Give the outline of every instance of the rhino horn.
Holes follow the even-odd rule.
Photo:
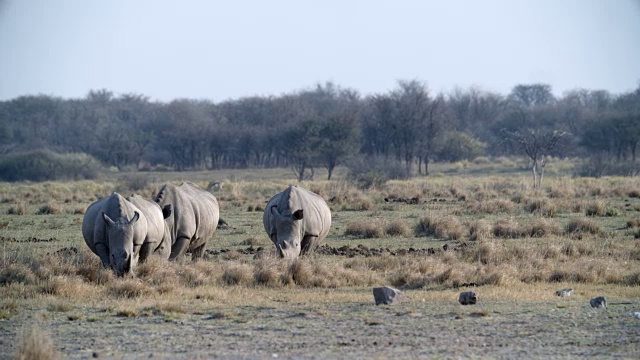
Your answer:
[[[108,227],[109,226],[113,226],[115,223],[108,215],[103,212],[102,215],[104,220]]]
[[[138,212],[136,211],[135,210],[134,215],[131,219],[130,221],[129,219],[129,224],[132,224],[138,221],[139,220],[139,216],[140,216]]]

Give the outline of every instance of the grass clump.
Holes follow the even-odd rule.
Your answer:
[[[33,326],[23,331],[19,347],[13,355],[12,358],[16,360],[49,360],[60,359],[60,355],[52,340],[50,335],[42,330],[39,326]]]
[[[249,284],[253,281],[254,277],[253,270],[249,265],[241,264],[236,264],[234,263],[230,265],[225,267],[222,277],[222,281],[227,285],[245,285]]]
[[[598,235],[603,233],[603,229],[597,222],[592,219],[582,218],[574,218],[567,224],[564,231],[566,235],[587,234]]]
[[[527,231],[521,227],[517,221],[513,219],[500,219],[494,224],[493,231],[493,235],[499,238],[521,238],[526,236]]]
[[[463,237],[464,233],[464,229],[457,217],[450,215],[439,218],[434,218],[430,216],[427,216],[421,219],[415,228],[415,236],[431,236],[437,238],[452,240],[457,240]]]
[[[345,235],[353,236],[366,239],[371,238],[382,238],[385,234],[385,230],[382,224],[378,222],[366,221],[359,221],[353,222],[348,224],[345,230]]]
[[[40,207],[36,213],[38,215],[50,215],[61,214],[65,211],[62,207],[57,204],[53,202],[48,202],[48,203]]]
[[[27,209],[25,204],[21,202],[15,204],[11,206],[7,209],[7,214],[10,215],[26,215],[27,213]]]

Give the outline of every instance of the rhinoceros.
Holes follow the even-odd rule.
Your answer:
[[[168,229],[165,223],[164,219],[171,215],[171,205],[166,205],[163,209],[155,202],[143,198],[139,195],[133,194],[126,199],[136,206],[144,213],[147,220],[147,236],[140,252],[140,261],[144,261],[150,253],[159,256],[164,259],[168,259],[171,251],[171,237]]]
[[[154,199],[163,209],[167,205],[171,205],[171,213],[165,219],[166,226],[170,234],[172,247],[169,260],[181,259],[188,250],[192,252],[192,260],[196,260],[202,257],[207,241],[212,238],[217,227],[220,215],[218,202],[215,196],[192,183],[186,182],[178,186],[164,184]]]
[[[165,232],[162,212],[158,206],[157,211],[134,197],[135,204],[115,192],[112,194],[91,204],[86,210],[82,225],[82,232],[85,242],[94,253],[99,256],[104,267],[113,269],[119,276],[132,272],[139,260],[143,261],[162,244]]]
[[[279,255],[285,258],[295,258],[309,252],[322,242],[329,232],[331,224],[331,212],[323,198],[312,192],[296,186],[289,186],[287,189],[273,196],[268,202],[263,215],[263,223],[266,231],[271,240],[275,245]]]

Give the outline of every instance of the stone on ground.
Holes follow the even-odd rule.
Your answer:
[[[590,300],[590,303],[591,307],[596,308],[607,308],[607,301],[605,297],[604,296],[600,296]]]
[[[400,291],[400,290],[386,286],[383,287],[373,288],[373,294],[376,305],[384,304],[389,305],[396,303],[406,302],[410,300]]]
[[[459,298],[459,302],[463,305],[472,305],[477,303],[477,296],[474,292],[468,291],[470,292],[464,292],[460,293]]]

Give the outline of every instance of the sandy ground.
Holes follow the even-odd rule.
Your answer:
[[[387,306],[376,306],[372,303],[304,304],[267,307],[224,307],[190,313],[166,313],[140,312],[136,317],[123,317],[112,311],[94,308],[75,309],[69,312],[54,312],[36,308],[24,309],[7,320],[0,321],[0,359],[10,359],[22,330],[36,324],[49,333],[64,359],[104,358],[109,359],[184,359],[203,358],[255,359],[291,358],[300,359],[358,358],[376,359],[399,358],[621,358],[640,359],[640,320],[629,315],[640,307],[638,300],[614,303],[607,309],[592,309],[585,301],[564,300],[556,302],[525,303],[501,302],[466,306],[444,301],[427,302],[417,301]],[[78,318],[69,320],[71,313]]]

